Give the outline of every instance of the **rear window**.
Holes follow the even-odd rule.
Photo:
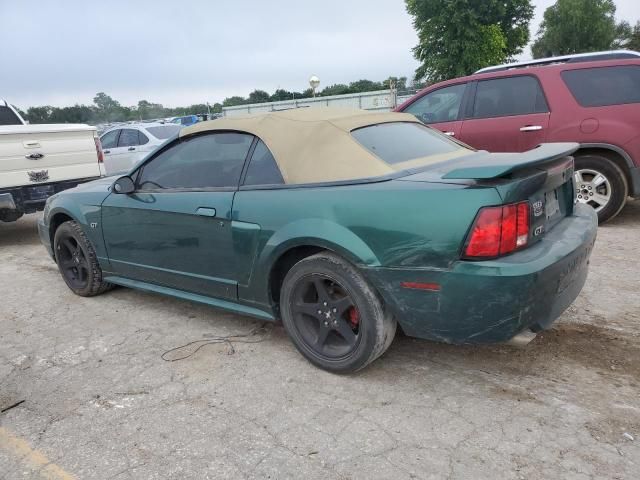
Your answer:
[[[398,122],[396,123],[385,123],[365,127],[352,131],[352,136],[365,148],[388,164],[396,164],[420,158],[452,153],[467,150],[443,135],[417,123]]]
[[[640,66],[634,65],[623,66],[605,67],[563,71],[561,75],[565,83],[578,103],[584,107],[592,107],[636,103],[640,103]]]
[[[6,106],[0,106],[0,125],[22,125],[22,122],[20,120],[12,110]]]
[[[177,134],[181,129],[179,125],[161,125],[163,126],[146,127],[146,130],[152,135],[158,139],[163,139],[161,140],[167,139]]]
[[[475,98],[472,118],[488,118],[531,114],[548,112],[548,107],[543,92],[537,79],[527,75],[479,81]]]

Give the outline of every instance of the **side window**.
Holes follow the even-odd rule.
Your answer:
[[[144,145],[148,143],[149,142],[149,138],[143,133],[140,131],[138,131],[138,139],[139,145]]]
[[[535,77],[526,75],[482,81],[478,81],[472,116],[472,118],[487,118],[549,112],[548,107],[542,90],[538,81]]]
[[[260,140],[256,146],[251,158],[244,181],[244,185],[273,185],[284,184],[284,180],[273,156],[265,144]]]
[[[584,107],[593,107],[634,103],[640,103],[640,66],[634,65],[625,66],[605,67],[563,71],[561,75],[565,83],[578,103]]]
[[[114,148],[117,146],[118,137],[120,130],[113,130],[106,133],[102,135],[100,139],[101,143],[103,149],[107,149]]]
[[[122,129],[118,142],[118,147],[124,147],[135,146],[139,145],[138,130],[130,129]]]
[[[442,88],[427,94],[410,105],[403,111],[412,114],[425,123],[437,123],[441,122],[454,121],[458,119],[461,105],[465,90],[467,84],[460,84]]]
[[[142,191],[164,189],[194,189],[224,187],[237,187],[245,160],[253,139],[252,135],[240,133],[210,133],[181,140],[162,152],[143,166],[137,180],[138,190]]]

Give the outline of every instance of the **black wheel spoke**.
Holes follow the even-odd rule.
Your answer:
[[[323,351],[329,334],[332,331],[327,327],[326,327],[321,324],[320,329],[319,327],[317,338],[316,336],[315,346],[317,350]]]
[[[71,256],[76,251],[77,247],[73,245],[70,239],[68,238],[64,238],[62,241],[63,244],[68,251]]]
[[[319,314],[318,312],[319,308],[319,305],[315,303],[295,303],[292,308],[294,312],[299,313],[305,314],[314,318],[318,318]]]
[[[84,265],[79,265],[78,268],[78,278],[80,282],[85,282],[87,279],[88,270],[86,266]]]
[[[67,259],[65,260],[60,260],[59,265],[64,269],[74,268],[75,264],[72,259]]]
[[[351,327],[346,320],[342,318],[337,318],[337,325],[334,326],[338,334],[350,345],[355,344],[356,340],[356,335],[353,331]]]
[[[325,278],[321,277],[314,277],[313,282],[315,288],[318,296],[318,302],[322,304],[328,302],[329,298],[329,293],[327,287]]]
[[[333,301],[332,304],[333,308],[336,310],[335,315],[338,317],[342,317],[346,311],[354,305],[354,304],[350,297],[347,296],[340,299]]]

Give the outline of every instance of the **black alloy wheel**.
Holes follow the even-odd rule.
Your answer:
[[[300,260],[287,273],[280,289],[280,309],[282,321],[291,340],[302,355],[314,365],[334,373],[350,373],[361,369],[383,354],[392,342],[396,329],[396,321],[386,308],[380,296],[370,284],[357,267],[332,252],[322,252]]]
[[[55,232],[53,242],[55,258],[59,270],[67,286],[77,295],[89,297],[100,294],[112,288],[112,284],[104,281],[102,271],[92,244],[80,225],[74,221],[68,221],[61,224]]]
[[[56,247],[56,256],[60,270],[67,284],[73,289],[82,289],[86,288],[89,278],[89,263],[78,241],[71,235],[66,233],[61,235]]]
[[[344,287],[327,276],[318,274],[311,274],[300,279],[296,285],[292,298],[292,310],[294,317],[294,324],[300,335],[308,345],[311,345],[317,354],[330,360],[338,360],[344,358],[354,351],[360,339],[359,332],[359,314],[352,298]]]

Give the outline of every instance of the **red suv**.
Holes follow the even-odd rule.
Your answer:
[[[625,50],[540,59],[525,63],[497,66],[483,69],[470,76],[451,80],[432,85],[400,105],[396,110],[414,114],[425,123],[476,148],[497,152],[521,152],[531,149],[544,142],[576,142],[581,145],[575,156],[577,200],[596,208],[600,222],[605,222],[619,213],[629,196],[640,196],[640,53]]]

